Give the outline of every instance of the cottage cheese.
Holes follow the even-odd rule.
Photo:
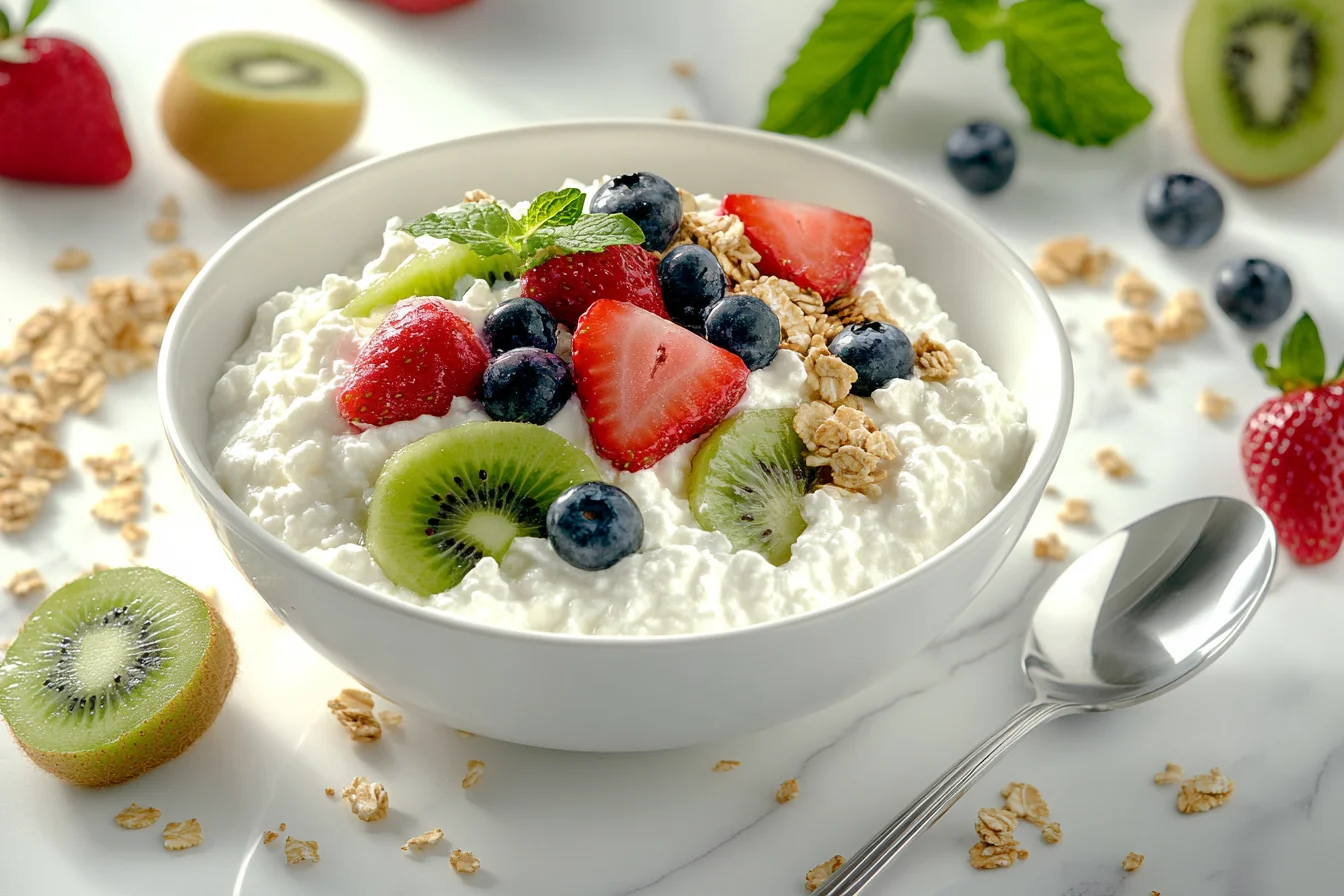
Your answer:
[[[647,471],[619,473],[596,456],[576,397],[547,426],[587,451],[607,478],[628,492],[643,511],[646,531],[643,549],[606,570],[591,573],[567,565],[543,539],[517,539],[501,563],[486,557],[456,587],[426,598],[391,583],[363,545],[361,524],[373,482],[391,453],[437,430],[488,418],[476,402],[459,397],[444,418],[423,417],[355,434],[338,413],[336,398],[369,325],[346,319],[339,311],[365,284],[437,240],[404,234],[390,221],[379,257],[351,276],[327,275],[320,288],[282,292],[261,304],[251,334],[229,363],[211,398],[211,451],[219,484],[258,525],[313,561],[377,591],[478,621],[518,629],[602,635],[657,635],[717,631],[773,620],[836,603],[911,569],[960,537],[999,501],[1021,470],[1030,444],[1024,408],[957,333],[929,287],[907,274],[886,246],[876,242],[857,288],[875,291],[913,340],[921,331],[947,344],[960,373],[948,383],[896,380],[864,403],[873,421],[894,439],[901,455],[877,498],[822,489],[804,497],[805,529],[786,564],[777,568],[753,551],[732,552],[726,537],[699,527],[688,508],[686,476],[696,444],[683,445]],[[782,351],[768,368],[751,373],[740,409],[793,407],[808,397],[803,364],[793,352]],[[489,307],[519,287],[503,284],[495,291],[477,280],[453,306],[478,329]]]

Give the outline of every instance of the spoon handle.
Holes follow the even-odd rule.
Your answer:
[[[816,896],[855,896],[905,847],[946,813],[959,798],[1013,745],[1042,723],[1077,710],[1076,705],[1050,701],[1039,701],[1023,707],[998,731],[976,747],[919,796],[895,819],[836,872],[818,892]]]

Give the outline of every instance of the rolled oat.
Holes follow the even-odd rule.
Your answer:
[[[806,892],[814,892],[829,879],[831,875],[843,865],[845,860],[842,855],[835,855],[830,859],[822,862],[807,872],[804,880]]]

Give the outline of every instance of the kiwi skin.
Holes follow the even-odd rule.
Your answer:
[[[73,752],[47,752],[33,749],[16,737],[17,744],[37,766],[63,780],[86,787],[100,787],[123,783],[179,756],[211,726],[223,705],[236,675],[238,655],[232,634],[215,608],[205,601],[211,625],[211,638],[198,672],[185,689],[141,726],[99,749]]]

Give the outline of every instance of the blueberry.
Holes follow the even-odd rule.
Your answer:
[[[635,502],[620,488],[606,483],[593,481],[581,483],[566,490],[553,502],[546,515],[547,538],[559,557],[571,565],[586,570],[606,569],[638,550],[643,541],[644,525],[642,514]]]
[[[491,359],[485,371],[481,389],[481,402],[488,415],[495,420],[545,424],[563,407],[573,392],[573,379],[568,365],[555,354],[536,348],[525,347],[510,350]]]
[[[1143,213],[1149,228],[1159,241],[1169,246],[1179,248],[1197,248],[1206,244],[1220,229],[1224,215],[1224,204],[1218,191],[1211,183],[1193,174],[1172,173],[1157,177],[1149,183],[1143,198]]]
[[[645,172],[616,176],[593,192],[590,204],[591,212],[597,214],[623,213],[637,224],[644,234],[643,248],[660,253],[669,246],[679,228],[682,216],[682,201],[675,187],[662,177]]]
[[[852,387],[852,392],[861,396],[869,396],[895,378],[909,378],[913,373],[915,354],[909,339],[903,331],[887,322],[867,321],[862,323],[849,325],[833,338],[829,345],[830,352],[855,370],[859,377]]]
[[[1269,261],[1253,258],[1240,258],[1227,261],[1216,271],[1214,290],[1216,301],[1227,316],[1244,328],[1256,329],[1267,326],[1283,316],[1291,305],[1293,290],[1289,275],[1281,266]]]
[[[945,143],[945,156],[948,169],[956,180],[972,194],[987,194],[998,191],[1008,183],[1014,171],[1016,159],[1016,149],[1011,137],[1000,125],[988,121],[976,121],[961,126],[952,132]]]
[[[486,342],[491,348],[493,354],[498,355],[513,349],[526,347],[537,348],[547,352],[553,352],[557,343],[556,321],[546,308],[534,300],[525,298],[514,298],[498,303],[486,316],[483,327]]]
[[[751,295],[735,294],[726,297],[714,305],[704,318],[705,338],[711,343],[735,354],[743,360],[750,371],[767,367],[776,356],[781,340],[781,329],[777,316],[763,301]]]
[[[701,333],[704,323],[704,316],[710,307],[724,297],[727,287],[727,279],[720,264],[711,251],[697,245],[683,245],[670,250],[658,265],[658,273],[664,305],[673,321]]]

